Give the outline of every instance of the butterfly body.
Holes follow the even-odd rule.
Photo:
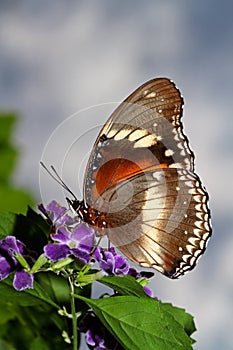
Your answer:
[[[199,256],[204,252],[207,241],[211,234],[210,217],[207,194],[194,170],[194,155],[189,146],[188,140],[183,131],[183,126],[181,122],[183,101],[179,91],[173,82],[166,78],[158,78],[145,83],[129,96],[113,113],[101,131],[93,148],[86,170],[84,185],[84,199],[81,203],[74,200],[71,204],[82,220],[95,228],[98,236],[107,235],[110,241],[127,257],[141,266],[154,268],[170,278],[176,278],[194,267]]]

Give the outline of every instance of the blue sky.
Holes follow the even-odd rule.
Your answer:
[[[57,199],[58,186],[42,175],[39,184],[39,162],[47,142],[44,157],[58,168],[62,168],[66,182],[78,192],[85,163],[99,129],[103,125],[112,109],[140,84],[154,77],[165,76],[173,79],[179,87],[185,99],[184,119],[185,131],[196,154],[196,168],[210,194],[210,205],[212,210],[213,236],[204,255],[194,271],[177,281],[171,281],[157,274],[154,283],[154,291],[160,298],[185,308],[194,315],[198,330],[195,336],[197,349],[230,349],[233,341],[232,331],[233,291],[232,253],[233,246],[232,223],[232,179],[233,119],[232,115],[233,67],[233,3],[215,1],[137,1],[111,2],[107,0],[93,1],[58,1],[54,2],[21,0],[23,1],[0,2],[0,107],[18,111],[21,117],[14,137],[22,155],[17,171],[16,182],[31,189],[38,200]],[[77,171],[79,181],[77,185]]]

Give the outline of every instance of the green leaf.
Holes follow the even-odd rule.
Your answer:
[[[150,297],[144,292],[143,287],[131,276],[127,275],[122,277],[114,276],[108,276],[104,277],[97,282],[99,282],[117,291],[119,294],[124,295],[129,295],[141,297]]]
[[[3,350],[16,350],[16,348],[11,344],[10,344],[7,342],[1,339],[0,340],[0,349]]]
[[[31,350],[48,350],[52,349],[50,347],[41,336],[37,336],[33,341],[31,344],[30,349]]]
[[[33,200],[28,192],[20,188],[16,188],[10,183],[9,179],[14,169],[18,154],[18,147],[12,146],[11,138],[16,119],[15,115],[7,113],[0,113],[0,210],[18,212],[25,212],[28,205],[33,205]]]
[[[0,165],[0,183],[7,182],[7,181],[12,172],[14,168],[18,153],[15,148],[9,145],[3,145],[5,146],[0,146],[0,160],[1,158]]]
[[[8,213],[4,212],[0,212],[0,239],[1,239],[9,235],[14,235],[25,244],[29,248],[39,253],[42,253],[43,247],[47,243],[50,227],[42,216],[33,211],[31,208],[29,208],[26,216],[19,214]]]
[[[94,300],[84,298],[80,296],[75,296],[87,303],[105,326],[121,344],[127,350],[139,350],[143,349],[152,350],[188,350],[193,349],[191,345],[192,341],[185,331],[182,325],[171,313],[167,311],[167,306],[157,300],[149,298],[140,298],[133,296],[119,296]]]
[[[168,312],[173,315],[173,316],[183,327],[186,332],[189,336],[196,331],[196,329],[193,316],[189,314],[183,309],[176,307],[169,303],[164,303],[164,309]]]
[[[1,112],[0,115],[0,144],[4,144],[7,143],[10,138],[14,127],[17,119],[16,120],[16,115],[12,113]]]
[[[33,208],[28,207],[27,214],[27,218],[37,226],[45,235],[47,237],[48,232],[50,231],[50,227],[47,222],[41,214],[39,214],[32,209]]]
[[[14,229],[17,215],[12,213],[4,212],[0,212],[0,239],[2,239],[5,237],[9,235],[13,235],[14,233]]]
[[[15,116],[11,114],[1,113],[0,116],[0,171],[0,183],[7,182],[7,181],[13,170],[15,165],[16,158],[18,153],[16,149],[11,143],[11,136],[16,120],[16,116]]]
[[[66,318],[58,316],[57,311],[49,307],[45,310],[42,310],[40,306],[36,307],[20,307],[16,305],[12,305],[12,310],[14,306],[15,312],[15,318],[0,327],[0,337],[5,340],[10,344],[14,345],[16,349],[25,350],[34,349],[32,345],[36,338],[43,337],[45,344],[47,344],[48,348],[55,350],[66,349],[61,334],[64,329],[68,329],[68,326]],[[35,343],[39,346],[40,342]]]
[[[39,284],[42,289],[42,290],[46,291],[46,294],[59,305],[69,305],[70,303],[70,292],[67,280],[63,277],[55,274],[51,272],[47,272],[43,273],[39,273],[36,277]]]
[[[31,306],[40,304],[44,304],[44,303],[56,308],[59,309],[59,305],[49,296],[45,289],[40,286],[35,280],[34,283],[34,289],[27,289],[23,291],[19,292],[14,289],[12,285],[13,283],[13,278],[11,274],[11,276],[0,282],[0,297],[1,303],[8,303],[14,304],[20,306]]]
[[[27,209],[28,205],[32,205],[33,203],[32,197],[25,191],[23,190],[14,188],[9,186],[3,185],[0,184],[0,211],[9,211],[17,213],[25,213]]]
[[[0,328],[2,331],[2,325],[15,318],[16,316],[16,311],[13,305],[8,300],[7,304],[5,301],[0,300],[0,311],[1,309],[0,316]],[[1,346],[0,348],[1,350]]]
[[[26,216],[21,214],[17,215],[16,224],[15,222],[14,232],[17,238],[26,244],[26,246],[33,250],[38,252],[39,254],[43,252],[43,247],[47,244],[50,231],[50,227],[45,219],[39,214],[34,211],[29,207]]]

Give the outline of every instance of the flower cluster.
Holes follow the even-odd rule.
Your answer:
[[[0,281],[8,277],[11,273],[15,272],[13,283],[14,288],[19,291],[23,290],[27,288],[33,288],[33,282],[34,278],[33,274],[30,274],[26,271],[28,267],[27,262],[23,256],[27,257],[28,253],[26,248],[24,244],[18,240],[13,236],[8,236],[0,241]]]
[[[93,350],[113,350],[111,349],[120,350],[125,350],[113,336],[100,321],[92,312],[88,312],[83,318],[79,324],[79,331],[83,333],[86,333],[86,342],[89,348]]]
[[[54,228],[54,234],[52,234],[51,238],[55,243],[50,243],[44,247],[45,256],[49,259],[54,262],[65,259],[69,256],[72,255],[87,264],[90,260],[90,255],[93,248],[94,242],[94,230],[88,227],[84,224],[78,222],[73,218],[66,214],[67,208],[61,207],[57,202],[53,201],[45,208],[42,204],[39,207],[40,211],[47,217],[48,221]]]
[[[95,260],[99,263],[100,268],[106,273],[104,274],[111,276],[111,275],[115,275],[122,276],[128,274],[129,270],[129,264],[127,259],[120,255],[117,255],[114,248],[111,248],[108,250],[101,248],[96,248],[94,252],[94,256]]]
[[[93,229],[78,219],[67,214],[67,209],[61,206],[57,202],[53,201],[45,207],[41,204],[38,208],[46,218],[51,227],[51,231],[49,239],[49,243],[44,246],[42,254],[35,261],[35,252],[31,253],[23,243],[13,236],[8,236],[0,241],[0,281],[7,278],[12,273],[14,273],[13,286],[16,290],[21,291],[29,288],[33,289],[34,274],[40,271],[50,271],[56,262],[62,261],[71,258],[70,261],[79,260],[88,268],[83,270],[89,272],[89,268],[94,263],[99,265],[100,270],[96,275],[96,279],[103,275],[112,276],[120,276],[129,275],[135,278],[143,287],[146,294],[153,298],[152,291],[147,287],[148,279],[153,276],[153,273],[143,271],[139,272],[134,268],[130,267],[127,259],[122,256],[117,254],[114,248],[105,249],[100,247],[95,247],[95,233]],[[122,347],[95,315],[92,311],[88,311],[79,324],[79,331],[86,333],[86,340],[90,349],[100,350],[105,349],[111,349],[122,350]],[[81,270],[78,277],[81,285]]]
[[[113,247],[108,250],[94,246],[94,239],[95,237],[94,230],[83,223],[79,223],[73,218],[66,214],[66,209],[60,206],[53,200],[46,208],[42,205],[38,206],[41,211],[47,218],[49,222],[55,229],[55,233],[52,234],[51,238],[54,243],[50,243],[44,247],[45,256],[49,259],[54,262],[64,259],[71,255],[81,260],[87,265],[90,261],[97,262],[105,275],[117,275],[122,276],[128,274],[129,268],[128,260],[122,256],[116,254],[116,253]]]
[[[130,268],[127,259],[115,252],[114,248],[107,249],[94,247],[95,232],[92,228],[72,217],[67,214],[67,209],[59,205],[56,201],[53,201],[45,207],[41,203],[38,207],[39,209],[47,219],[49,224],[52,226],[51,241],[44,248],[44,257],[52,262],[57,262],[65,259],[71,256],[80,260],[84,263],[97,262],[104,274],[110,276],[115,275],[119,276],[130,275],[137,279],[149,278],[154,274],[143,272],[137,272],[134,268]],[[13,236],[8,236],[0,241],[0,280],[7,278],[11,273],[15,272],[13,285],[16,290],[23,290],[27,288],[33,288],[34,276],[27,261],[29,256],[29,252],[23,243],[18,240]],[[148,295],[152,296],[149,288],[145,286],[145,291]],[[30,257],[30,262],[34,260]]]
[[[89,263],[90,259],[90,255],[92,250],[94,238],[94,231],[82,223],[71,230],[69,230],[64,226],[60,227],[55,234],[51,237],[54,242],[49,244],[44,247],[44,251],[47,258],[54,262],[65,259],[69,256],[72,255],[83,261],[85,264]]]

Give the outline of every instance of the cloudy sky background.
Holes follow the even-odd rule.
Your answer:
[[[233,285],[232,252],[233,246],[232,223],[232,178],[233,118],[232,114],[233,72],[233,3],[229,1],[221,2],[215,0],[197,1],[112,1],[58,1],[54,2],[21,0],[23,1],[0,2],[0,109],[15,110],[20,113],[21,118],[15,133],[16,142],[22,153],[15,180],[19,184],[31,189],[38,201],[64,198],[61,189],[46,175],[42,174],[39,184],[39,162],[42,158],[57,167],[73,190],[78,194],[85,162],[99,129],[103,125],[112,109],[140,84],[154,77],[165,76],[174,80],[181,90],[185,100],[184,119],[185,129],[196,155],[196,168],[210,194],[210,204],[212,212],[213,234],[206,253],[200,260],[197,268],[189,274],[177,281],[170,281],[157,273],[153,283],[154,292],[163,300],[171,302],[186,309],[194,315],[198,331],[193,335],[197,341],[194,349],[232,349],[233,335],[232,319],[233,305]]]

